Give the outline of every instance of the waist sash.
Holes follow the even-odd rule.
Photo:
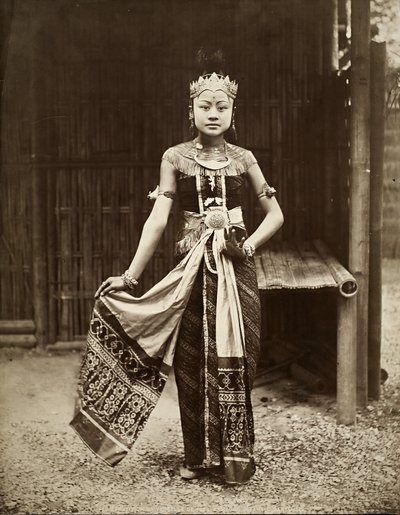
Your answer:
[[[199,213],[190,211],[182,211],[182,223],[181,228],[178,234],[175,251],[178,256],[184,254],[192,249],[206,231],[210,228],[207,223],[211,216],[219,212],[225,213],[228,223],[233,226],[245,229],[241,207],[239,206],[229,210],[224,209],[220,207],[216,208],[210,208],[203,213]],[[218,227],[213,229],[211,226],[211,229],[218,231]]]

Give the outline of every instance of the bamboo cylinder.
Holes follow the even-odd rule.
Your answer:
[[[36,343],[35,335],[31,334],[0,334],[0,348],[5,347],[15,347],[30,348],[35,347]]]
[[[79,351],[83,349],[85,344],[85,340],[72,340],[68,341],[58,341],[52,344],[47,345],[46,349],[49,351],[70,351],[75,350]]]
[[[0,320],[0,334],[12,335],[13,334],[33,334],[35,331],[35,325],[33,320]]]
[[[367,405],[368,372],[368,289],[369,267],[369,234],[370,180],[369,136],[370,118],[370,96],[369,92],[370,70],[369,42],[370,36],[370,4],[368,0],[352,0],[351,7],[351,73],[350,77],[351,93],[351,125],[350,129],[351,149],[350,209],[349,234],[349,267],[356,280],[359,289],[357,297],[358,306],[357,313],[357,403],[362,406]]]
[[[379,399],[380,393],[380,375],[382,320],[382,235],[383,217],[382,213],[383,193],[384,138],[385,128],[385,86],[386,64],[386,43],[379,43],[371,41],[371,132],[370,136],[371,154],[371,184],[370,207],[370,257],[369,266],[370,270],[369,285],[369,301],[368,380],[368,395],[374,399]]]
[[[333,277],[337,284],[339,292],[343,297],[350,297],[356,294],[358,287],[354,277],[350,274],[348,270],[341,265],[332,255],[323,241],[319,240],[314,240],[313,242],[320,255],[326,263]]]
[[[337,330],[337,422],[340,424],[354,424],[356,417],[356,391],[357,377],[356,373],[357,369],[356,363],[357,355],[356,329],[357,309],[357,296],[349,298],[338,295]]]

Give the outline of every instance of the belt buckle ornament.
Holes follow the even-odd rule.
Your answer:
[[[229,225],[229,220],[228,216],[227,211],[219,207],[209,207],[206,213],[205,217],[204,222],[206,226],[215,230],[224,228]]]

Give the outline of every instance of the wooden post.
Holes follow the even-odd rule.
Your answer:
[[[370,207],[370,252],[369,309],[368,373],[368,396],[379,400],[380,392],[380,364],[382,321],[382,230],[383,220],[382,212],[383,192],[384,137],[385,129],[385,86],[386,64],[386,43],[379,43],[371,41],[371,132],[370,136],[371,152],[371,184]]]
[[[349,298],[338,295],[337,330],[337,423],[344,424],[354,424],[356,419],[356,399],[357,373],[357,328],[355,322],[357,318],[357,295]]]
[[[356,279],[359,288],[357,298],[357,401],[361,406],[365,406],[367,402],[368,362],[368,287],[369,265],[369,241],[370,175],[369,136],[370,114],[369,74],[370,4],[369,0],[352,0],[351,7],[351,73],[350,77],[351,85],[351,170],[350,193],[349,248],[349,269]]]
[[[323,88],[324,120],[323,124],[324,138],[324,205],[325,209],[324,220],[324,239],[332,245],[336,243],[337,221],[335,214],[336,209],[335,202],[335,181],[337,172],[335,168],[335,148],[336,142],[334,136],[334,123],[333,109],[334,99],[333,82],[335,73],[338,69],[338,5],[337,0],[326,0],[322,3],[323,27],[322,35],[323,53]]]

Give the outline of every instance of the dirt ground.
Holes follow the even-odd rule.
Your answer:
[[[114,469],[109,468],[87,450],[68,425],[73,412],[75,387],[79,361],[79,353],[41,354],[15,349],[1,349],[0,356],[1,388],[0,401],[0,477],[1,483],[0,512],[5,514],[76,513],[80,514],[197,513],[393,513],[400,514],[400,343],[400,261],[384,260],[383,333],[382,364],[390,376],[383,386],[381,400],[372,402],[365,409],[358,409],[356,426],[338,426],[335,421],[336,403],[333,396],[311,394],[289,379],[283,379],[270,385],[256,388],[253,393],[256,434],[256,450],[257,474],[248,484],[234,487],[223,485],[218,478],[204,478],[190,482],[181,479],[177,470],[181,461],[183,449],[174,381],[170,380],[147,426],[130,455]]]

